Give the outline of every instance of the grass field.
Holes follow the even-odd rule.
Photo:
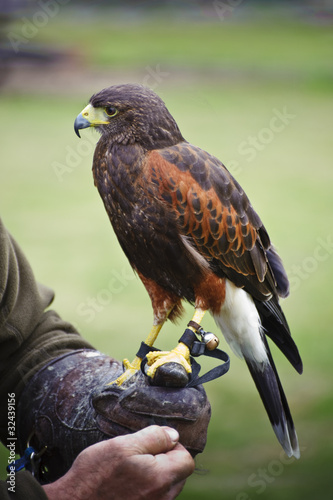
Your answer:
[[[241,183],[264,222],[283,259],[291,280],[291,296],[282,304],[304,363],[304,374],[300,377],[277,350],[273,351],[297,427],[302,454],[300,461],[288,460],[280,449],[244,363],[232,356],[230,372],[223,378],[206,385],[206,391],[213,407],[206,451],[197,458],[198,472],[190,478],[180,498],[193,500],[206,498],[231,500],[266,499],[303,500],[331,498],[332,432],[332,326],[331,285],[333,278],[332,179],[332,30],[330,26],[259,15],[223,22],[216,19],[151,19],[138,22],[115,19],[111,30],[108,23],[73,15],[73,10],[51,21],[35,38],[41,44],[59,44],[85,56],[87,65],[77,69],[89,80],[90,69],[107,68],[111,79],[138,69],[145,78],[147,66],[155,69],[158,64],[169,74],[154,84],[177,121],[186,139],[219,157]],[[132,356],[151,325],[151,306],[143,286],[134,276],[115,238],[92,180],[91,167],[93,144],[98,138],[94,131],[83,131],[81,142],[74,136],[73,121],[92,93],[100,89],[98,81],[93,81],[90,94],[62,92],[57,95],[22,90],[0,94],[1,180],[0,214],[9,229],[23,247],[39,280],[56,290],[55,309],[79,328],[80,332],[100,350],[120,359]],[[189,318],[185,316],[178,327],[167,325],[159,338],[158,347],[172,348]],[[111,279],[121,274],[119,293],[103,301]],[[95,298],[100,311],[89,311],[88,298]],[[0,461],[2,478],[6,461],[6,451],[1,449]],[[214,322],[208,317],[203,321],[206,327],[216,332]],[[125,332],[126,344],[120,341]]]

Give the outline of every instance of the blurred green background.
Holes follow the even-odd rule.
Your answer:
[[[150,329],[152,318],[150,302],[140,281],[135,278],[116,240],[92,180],[91,165],[97,133],[83,130],[81,142],[74,134],[72,123],[91,95],[102,88],[120,82],[144,83],[154,89],[165,101],[186,139],[220,158],[245,189],[283,259],[291,280],[291,296],[282,304],[304,363],[304,374],[300,377],[276,349],[272,348],[299,435],[301,460],[288,459],[279,447],[253,383],[244,364],[232,355],[229,374],[205,386],[213,409],[205,452],[197,458],[197,471],[187,482],[180,499],[324,499],[332,498],[331,471],[333,461],[332,402],[332,331],[333,233],[332,221],[333,12],[330,2],[261,2],[240,1],[200,2],[127,2],[81,2],[55,2],[53,12],[43,9],[44,2],[5,2],[1,18],[1,83],[0,92],[1,182],[0,215],[26,253],[38,279],[56,290],[54,308],[100,350],[120,359],[134,356],[137,347]],[[174,346],[192,313],[189,307],[178,327],[167,325],[159,336],[158,347],[168,348]],[[4,478],[7,453],[3,447],[0,451],[0,477]],[[215,323],[207,316],[203,325],[217,333]],[[117,281],[119,293],[110,292],[110,281]]]

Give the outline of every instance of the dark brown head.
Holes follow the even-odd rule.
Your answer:
[[[80,137],[78,130],[89,127],[96,127],[103,136],[109,139],[111,144],[140,144],[147,150],[163,148],[184,141],[177,124],[167,109],[162,99],[151,90],[141,85],[129,84],[108,87],[92,96],[88,104],[75,120],[74,126],[76,134]]]

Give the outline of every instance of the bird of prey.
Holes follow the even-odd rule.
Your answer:
[[[93,166],[94,180],[118,240],[132,267],[141,279],[152,301],[154,322],[145,344],[152,346],[163,324],[167,319],[174,320],[181,315],[183,299],[193,304],[195,309],[190,328],[196,331],[206,311],[211,313],[234,353],[245,360],[258,390],[276,435],[288,456],[299,457],[299,445],[291,414],[271,353],[266,336],[271,338],[298,372],[302,373],[302,362],[279,303],[279,297],[286,297],[289,292],[289,285],[285,270],[263,224],[240,185],[217,158],[186,141],[161,98],[148,88],[131,83],[108,87],[93,95],[88,104],[76,118],[74,128],[79,137],[79,129],[95,127],[101,134],[94,153]],[[178,363],[187,373],[191,372],[189,347],[180,341],[170,352],[156,351],[148,353],[148,376],[153,379],[158,370],[172,363]],[[132,363],[124,359],[126,372],[115,382],[120,386],[139,368],[142,360],[137,356]]]

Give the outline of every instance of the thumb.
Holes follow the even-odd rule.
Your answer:
[[[156,455],[167,452],[173,449],[179,440],[179,434],[174,428],[168,427],[161,427],[156,425],[152,425],[132,434],[133,442],[132,444],[137,454],[149,454]]]

